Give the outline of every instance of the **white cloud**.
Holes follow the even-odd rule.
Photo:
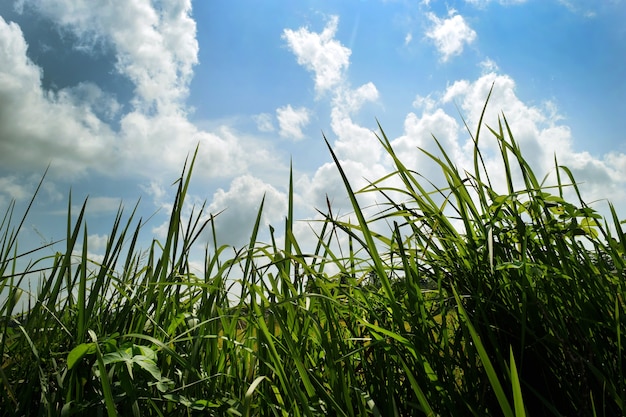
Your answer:
[[[573,13],[582,15],[588,18],[592,18],[597,16],[599,10],[603,8],[610,7],[610,1],[604,2],[600,2],[584,0],[559,0],[557,1]],[[618,1],[615,1],[614,4],[617,4]]]
[[[265,233],[269,224],[276,227],[282,225],[282,218],[286,214],[287,196],[272,186],[257,178],[249,175],[244,175],[236,178],[232,181],[228,190],[218,189],[214,194],[211,203],[208,208],[208,213],[215,214],[223,210],[215,220],[218,245],[241,245],[249,239],[263,197],[265,197],[262,219],[262,229],[260,233]]]
[[[289,47],[296,56],[298,64],[302,65],[308,70],[315,73],[315,88],[318,93],[323,93],[330,90],[340,84],[344,78],[344,72],[348,67],[351,50],[334,39],[337,30],[339,18],[332,15],[322,33],[314,33],[303,27],[296,31],[285,29],[282,36],[287,42]]]
[[[619,206],[626,203],[626,179],[623,175],[626,164],[626,154],[613,152],[598,158],[586,153],[574,150],[572,133],[553,102],[548,101],[539,105],[532,106],[520,100],[515,91],[516,87],[514,80],[510,76],[488,72],[474,81],[459,80],[448,87],[437,105],[442,105],[453,100],[458,103],[472,132],[476,131],[483,105],[492,86],[493,91],[482,123],[497,130],[499,118],[504,114],[514,137],[521,149],[524,157],[540,180],[547,174],[551,173],[551,183],[555,183],[554,172],[554,156],[558,158],[559,164],[569,167],[580,184],[583,197],[589,203],[595,200],[609,198]],[[406,142],[420,143],[418,137],[425,138],[426,131],[432,131],[438,139],[444,138],[444,146],[460,169],[473,170],[469,157],[473,144],[470,140],[460,141],[461,127],[455,130],[452,122],[445,122],[449,117],[440,109],[425,111],[421,118],[410,113],[405,124],[405,135],[394,142],[407,150]],[[480,140],[487,171],[496,188],[505,192],[504,173],[498,145],[491,133],[483,127]],[[606,206],[595,208],[606,210]],[[404,158],[410,158],[409,152]]]
[[[340,176],[337,166],[333,163],[327,163],[319,167],[311,179],[301,178],[297,184],[297,191],[302,194],[309,205],[317,208],[325,213],[327,208],[326,197],[330,202],[334,215],[347,215],[353,211],[351,204],[347,196],[345,185]],[[386,168],[381,163],[369,164],[356,160],[347,158],[339,161],[347,176],[353,191],[357,191],[370,183],[386,174]],[[362,208],[371,207],[375,202],[377,196],[373,193],[357,195]],[[375,135],[370,131],[371,136]]]
[[[364,127],[355,121],[355,117],[365,103],[376,103],[379,99],[379,93],[374,83],[368,82],[356,88],[351,87],[343,73],[332,90],[333,96],[331,100],[331,128],[336,138],[327,137],[348,179],[353,190],[357,191],[389,173],[390,167],[387,160],[383,157],[381,145],[372,128]],[[346,188],[335,164],[328,162],[317,169],[312,177],[302,176],[297,180],[295,187],[296,191],[310,207],[311,205],[325,212],[328,197],[335,216],[341,216],[343,221],[356,222],[351,204],[347,196]],[[357,198],[362,209],[373,216],[381,210],[382,197],[375,193],[358,193]],[[382,223],[373,227],[387,229],[387,225]],[[346,56],[350,55],[349,49]]]
[[[485,74],[499,71],[499,68],[496,62],[489,58],[487,58],[480,62],[479,65],[484,75]]]
[[[354,113],[360,110],[360,109],[364,103],[377,101],[379,97],[379,93],[376,87],[371,81],[355,89],[352,89],[344,87],[337,90],[334,97],[333,102],[334,107],[339,107],[350,113]]]
[[[204,162],[196,167],[195,173],[204,177],[218,178],[231,176],[246,170],[248,162],[252,155],[247,155],[237,137],[223,132],[212,133],[200,130],[187,119],[185,113],[181,112],[151,116],[137,112],[128,113],[121,121],[122,138],[118,153],[129,173],[138,173],[147,177],[159,174],[170,177],[178,173],[189,153],[199,144],[199,153],[198,158]]]
[[[275,129],[272,119],[272,115],[268,113],[262,113],[257,115],[253,116],[253,118],[257,125],[257,129],[262,132],[273,132]]]
[[[436,47],[441,55],[442,62],[447,62],[451,57],[462,54],[465,45],[471,44],[477,37],[476,32],[466,23],[465,19],[454,10],[450,10],[448,19],[441,19],[432,13],[428,13],[428,17],[434,25],[426,32],[426,36],[434,41]]]
[[[184,102],[197,58],[198,45],[195,36],[195,23],[190,17],[191,5],[188,0],[167,0],[154,4],[148,0],[99,2],[75,1],[28,0],[24,5],[47,17],[62,30],[71,30],[82,44],[106,43],[116,54],[118,71],[134,83],[135,89],[131,109],[125,113],[115,97],[91,83],[81,83],[55,92],[46,90],[42,86],[43,70],[26,57],[27,45],[18,25],[6,22],[0,17],[0,144],[0,161],[4,167],[25,170],[43,170],[48,163],[52,163],[51,173],[72,178],[92,170],[109,175],[131,176],[139,174],[151,178],[170,178],[178,173],[185,158],[200,143],[200,158],[206,162],[195,174],[217,177],[231,176],[245,171],[254,157],[251,144],[246,144],[245,151],[238,137],[227,132],[213,133],[201,130],[188,120]],[[113,128],[111,123],[115,118],[120,126]]]
[[[526,2],[529,0],[465,0],[466,2],[480,7],[485,6],[493,1],[502,5],[510,5],[521,4]]]
[[[32,189],[29,187],[23,185],[20,180],[11,174],[10,176],[0,177],[0,203],[3,205],[6,203],[5,199],[1,197],[2,195],[6,195],[10,200],[20,201],[30,197],[32,197]]]
[[[309,110],[303,107],[295,109],[290,105],[278,108],[276,112],[280,130],[279,131],[279,135],[284,138],[295,140],[300,140],[304,138],[304,135],[302,129],[308,125],[310,116]]]
[[[41,70],[26,55],[27,46],[20,29],[15,23],[7,23],[0,16],[0,139],[0,161],[4,167],[41,170],[53,159],[64,168],[64,173],[71,176],[84,171],[86,166],[102,164],[115,166],[112,156],[112,148],[105,144],[112,138],[112,132],[108,125],[99,119],[95,112],[115,111],[115,105],[95,85],[83,84],[71,89],[64,89],[56,93],[43,91],[41,87]],[[95,99],[92,105],[77,105],[86,94],[91,94]]]
[[[88,109],[98,118],[102,120],[109,121],[119,115],[122,109],[121,105],[113,95],[102,90],[95,84],[87,82],[81,82],[74,86],[63,89],[58,92],[59,101],[66,103],[74,108],[83,108]]]
[[[108,235],[90,234],[87,238],[87,247],[90,252],[98,253],[102,253],[106,247],[109,239]]]
[[[305,27],[295,31],[285,30],[285,36],[292,51],[297,57],[298,63],[314,73],[315,86],[318,92],[331,91],[333,95],[331,101],[331,128],[336,137],[333,142],[333,148],[346,172],[355,190],[368,184],[365,179],[374,180],[385,173],[380,163],[381,147],[372,129],[361,126],[353,120],[353,116],[367,103],[376,102],[379,98],[379,93],[375,85],[371,82],[366,83],[355,89],[350,86],[343,72],[348,68],[351,51],[334,38],[337,29],[338,19],[333,16],[321,34],[309,32]],[[325,209],[327,193],[333,201],[333,207],[350,211],[349,203],[346,197],[345,187],[334,164],[329,163],[321,166],[311,178],[300,178],[298,188],[306,201],[311,202],[318,208]],[[372,203],[370,196],[360,196],[367,205]],[[332,63],[323,71],[327,63]]]
[[[151,180],[148,185],[140,185],[140,188],[147,194],[152,197],[156,204],[160,204],[163,200],[166,195],[166,191],[162,184],[159,180]]]
[[[412,104],[413,107],[417,109],[421,109],[425,111],[432,111],[436,104],[436,101],[431,97],[431,94],[425,97],[418,94]]]
[[[117,212],[120,207],[124,205],[122,201],[119,197],[104,197],[89,197],[86,211],[91,214],[96,214],[113,213]],[[78,207],[76,210],[72,209],[76,212],[78,211]]]
[[[355,160],[368,165],[378,162],[380,155],[380,146],[372,130],[359,125],[353,121],[349,113],[339,107],[334,107],[331,112],[331,127],[333,131],[337,136],[334,146],[338,156],[343,160]]]
[[[574,151],[572,133],[559,113],[555,103],[547,101],[539,105],[528,105],[516,95],[514,80],[509,76],[497,73],[499,67],[493,60],[487,59],[480,63],[482,74],[477,80],[459,80],[451,84],[442,92],[416,97],[413,105],[421,114],[411,112],[406,116],[403,135],[391,140],[397,154],[409,169],[414,169],[440,186],[445,183],[438,164],[418,149],[423,149],[437,156],[441,153],[433,137],[438,140],[459,170],[473,171],[472,150],[473,144],[462,123],[443,109],[452,101],[458,104],[470,129],[474,134],[485,101],[490,89],[494,87],[483,123],[496,129],[498,125],[498,118],[504,113],[524,156],[540,178],[554,170],[554,154],[558,156],[560,163],[570,167],[579,180],[586,182],[580,186],[589,200],[611,195],[621,201],[626,200],[626,181],[620,173],[626,168],[626,155],[613,153],[597,159],[587,153]],[[392,169],[392,162],[383,154],[373,132],[355,122],[352,118],[364,103],[378,101],[378,91],[372,82],[353,90],[343,76],[336,82],[331,106],[331,129],[336,136],[333,147],[355,190],[367,185],[367,181],[380,178]],[[311,178],[303,177],[298,180],[297,188],[305,198],[319,208],[325,209],[327,194],[333,205],[345,214],[351,210],[345,195],[345,189],[334,164],[329,163],[320,167]],[[452,11],[446,20],[430,15],[434,25],[429,34],[446,60],[460,52],[477,37],[461,16]],[[483,127],[480,144],[486,169],[496,189],[505,192],[504,169],[497,142],[491,133]],[[364,205],[374,205],[376,199],[375,195],[359,195]],[[310,69],[308,62],[298,62]],[[307,33],[314,38],[320,35]]]
[[[198,44],[195,37],[196,31],[195,21],[191,17],[191,0],[171,0],[158,2],[158,8],[149,0],[94,2],[87,0],[28,0],[27,4],[63,27],[71,30],[79,37],[80,41],[90,45],[99,42],[109,43],[115,48],[117,55],[117,69],[134,83],[136,88],[134,104],[138,109],[147,110],[166,111],[186,97],[189,83],[193,74],[193,67],[197,62]]]
[[[392,140],[392,144],[398,156],[403,163],[410,167],[419,169],[419,173],[432,181],[441,171],[437,164],[417,148],[425,150],[435,155],[439,155],[439,150],[433,137],[439,141],[449,155],[454,159],[460,158],[462,154],[459,144],[459,126],[455,119],[444,112],[440,107],[431,111],[425,110],[420,117],[413,113],[407,115],[404,124],[404,135]]]
[[[283,178],[285,165],[266,142],[221,125],[204,131],[189,120],[185,102],[197,57],[196,25],[191,16],[191,2],[187,0],[166,0],[155,2],[149,0],[113,1],[95,3],[82,0],[25,0],[24,6],[60,31],[70,31],[74,36],[67,37],[75,49],[95,48],[112,52],[116,58],[116,70],[135,85],[129,105],[122,106],[113,95],[92,83],[79,83],[57,91],[46,90],[42,83],[44,68],[37,67],[27,56],[27,44],[19,26],[0,19],[0,165],[7,170],[42,172],[50,161],[51,168],[46,186],[54,191],[54,178],[75,179],[93,172],[130,179],[145,184],[143,191],[152,197],[154,205],[168,211],[172,207],[165,202],[170,196],[161,185],[178,176],[185,160],[199,144],[198,161],[194,168],[194,178],[218,180],[243,175],[251,171],[260,172],[264,181],[273,181],[279,172]],[[21,196],[20,190],[33,182],[19,177],[4,177],[6,188],[0,194],[0,204],[13,196]],[[117,210],[120,199],[90,198],[89,210],[93,214]],[[231,219],[232,237],[241,237],[250,231],[250,225]],[[245,182],[255,186],[248,194],[257,195],[252,191],[268,189],[268,195],[276,197],[274,190],[258,179]],[[272,115],[260,116],[256,120],[260,129],[273,130]],[[296,133],[306,122],[284,123],[284,128]],[[157,237],[163,237],[167,225],[152,228]],[[237,211],[236,194],[229,194],[228,201]],[[222,194],[216,194],[217,203],[226,201]],[[240,182],[233,182],[234,189],[244,189]],[[274,204],[267,202],[268,210],[275,213]]]

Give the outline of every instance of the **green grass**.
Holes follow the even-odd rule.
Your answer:
[[[522,415],[606,416],[623,415],[626,396],[623,343],[626,327],[624,278],[626,237],[613,206],[610,218],[603,218],[583,201],[571,172],[555,160],[553,185],[539,180],[523,157],[504,116],[497,126],[483,127],[499,145],[508,188],[496,191],[482,162],[480,130],[474,134],[474,171],[460,172],[443,149],[429,157],[438,164],[448,184],[436,187],[398,159],[381,127],[379,142],[396,166],[393,172],[358,191],[352,189],[337,158],[328,146],[352,203],[354,224],[335,217],[329,207],[316,227],[317,245],[311,252],[304,252],[294,234],[293,187],[289,177],[289,206],[281,236],[271,226],[269,243],[259,242],[263,200],[247,246],[237,252],[218,243],[213,229],[220,215],[206,217],[204,205],[183,220],[183,206],[195,160],[194,154],[179,179],[167,237],[142,251],[137,243],[144,232],[141,220],[119,208],[102,262],[89,261],[83,206],[75,220],[68,201],[66,250],[37,260],[38,249],[18,250],[17,234],[29,210],[15,222],[11,205],[0,222],[0,327],[0,415],[9,416],[105,415],[110,416],[228,415],[239,416],[317,416]],[[190,252],[207,230],[214,242],[205,252],[204,272],[196,275],[190,271]],[[378,213],[367,218],[357,199],[362,193],[375,193],[383,202]],[[31,295],[22,290],[29,274],[39,270],[40,283]],[[34,297],[23,314],[15,311],[21,297]],[[25,267],[17,267],[25,257],[36,259]]]

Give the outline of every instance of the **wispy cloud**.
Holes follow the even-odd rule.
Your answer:
[[[19,201],[25,200],[27,198],[31,197],[32,191],[31,187],[27,187],[22,184],[14,175],[4,177],[0,177],[0,188],[7,197],[12,200]],[[0,201],[3,205],[7,203],[4,199],[0,199]]]
[[[590,2],[578,0],[557,0],[561,4],[571,12],[577,14],[583,15],[584,17],[591,18],[596,17],[599,10],[605,7],[611,3],[611,1],[603,2]],[[622,0],[618,0],[613,2],[615,4]]]
[[[492,2],[498,3],[504,5],[508,5],[521,4],[526,2],[529,0],[465,0],[467,4],[468,3],[479,6],[484,6]]]
[[[279,125],[279,135],[284,138],[295,140],[300,140],[304,138],[302,130],[309,122],[310,113],[308,109],[302,107],[295,109],[290,105],[281,107],[276,110],[277,117]]]
[[[474,42],[477,36],[476,32],[470,27],[462,16],[453,9],[449,11],[449,18],[438,18],[434,13],[428,13],[428,17],[432,23],[432,27],[425,33],[428,38],[432,39],[441,56],[441,60],[444,62],[448,61],[451,57],[461,54],[465,46]]]
[[[272,115],[268,113],[262,113],[257,115],[253,116],[253,118],[257,126],[257,129],[262,132],[272,132],[276,129],[273,124]]]

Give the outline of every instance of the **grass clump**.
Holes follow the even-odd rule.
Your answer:
[[[0,292],[4,295],[0,307],[0,414],[5,416],[108,415],[360,416],[471,415],[538,416],[623,415],[626,396],[623,353],[626,237],[613,206],[608,220],[584,203],[570,170],[555,162],[556,184],[550,187],[539,181],[524,158],[503,116],[498,126],[487,129],[497,141],[505,170],[506,190],[497,192],[482,161],[478,131],[474,136],[474,171],[461,173],[440,146],[440,155],[428,154],[440,168],[448,184],[435,187],[401,162],[381,128],[379,142],[396,165],[393,173],[354,192],[330,146],[330,150],[351,200],[356,224],[334,217],[329,206],[318,232],[316,249],[304,253],[293,231],[293,189],[290,177],[289,204],[282,240],[270,226],[271,243],[259,242],[263,200],[247,246],[237,252],[218,244],[213,227],[219,216],[205,216],[203,205],[184,221],[182,211],[195,159],[182,172],[165,242],[154,241],[145,253],[136,247],[143,222],[118,210],[102,262],[88,260],[84,204],[75,221],[68,204],[66,249],[50,258],[39,259],[18,270],[18,258],[37,252],[17,253],[17,232],[24,218],[14,229],[10,206],[0,225]],[[15,312],[25,279],[47,261],[53,266],[38,272],[42,280],[25,312]],[[190,251],[205,230],[214,238],[205,254],[203,274],[190,272]],[[358,193],[375,193],[385,201],[378,214],[367,218],[357,200]],[[380,233],[380,224],[387,222],[387,233]],[[571,189],[577,201],[565,199]]]

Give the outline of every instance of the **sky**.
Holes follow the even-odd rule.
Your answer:
[[[379,122],[405,165],[429,177],[437,178],[436,170],[417,147],[435,151],[434,134],[460,168],[471,168],[471,144],[463,119],[474,132],[489,89],[494,86],[485,121],[496,127],[498,115],[505,115],[516,138],[539,177],[554,171],[554,157],[573,171],[587,203],[602,213],[607,213],[607,198],[615,204],[622,218],[626,218],[626,136],[623,124],[626,108],[626,0],[304,0],[300,1],[146,0],[3,0],[0,4],[0,208],[3,212],[12,200],[23,209],[48,165],[49,170],[31,214],[20,232],[20,248],[26,250],[64,237],[70,191],[74,213],[87,195],[88,252],[101,256],[120,203],[129,212],[139,200],[138,216],[147,219],[147,246],[152,238],[163,239],[177,179],[187,158],[199,146],[188,203],[189,208],[206,202],[209,213],[220,213],[216,220],[219,243],[240,246],[247,241],[261,200],[265,196],[263,230],[282,226],[287,210],[289,171],[293,167],[296,228],[305,234],[316,208],[325,210],[327,195],[335,213],[347,214],[350,210],[343,185],[324,142],[326,136],[356,189],[389,173],[393,167],[374,136]],[[492,142],[485,142],[486,167],[498,186],[502,171]],[[364,196],[363,204],[376,203],[375,197]]]

